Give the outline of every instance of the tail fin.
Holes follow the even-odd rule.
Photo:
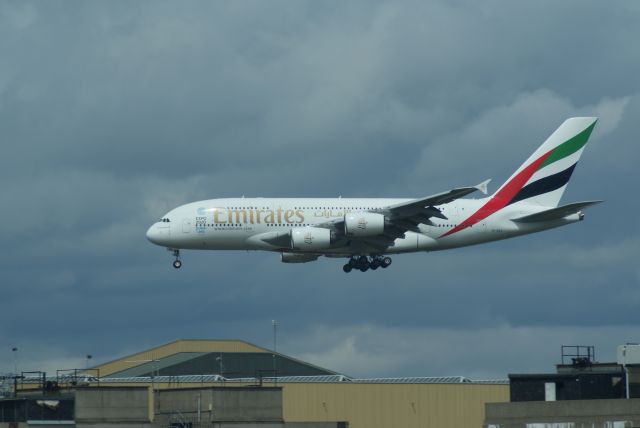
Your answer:
[[[525,200],[530,203],[551,207],[557,206],[565,190],[572,173],[592,131],[597,121],[596,117],[577,117],[567,119],[514,173],[497,191],[491,198],[502,200],[503,206]]]

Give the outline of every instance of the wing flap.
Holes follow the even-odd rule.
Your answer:
[[[558,220],[573,214],[579,213],[583,209],[602,202],[600,199],[595,201],[588,201],[573,203],[536,213],[513,219],[511,221],[522,223],[531,223]]]

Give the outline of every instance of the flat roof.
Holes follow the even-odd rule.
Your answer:
[[[343,375],[296,376],[270,377],[254,378],[256,377],[234,378],[228,379],[218,375],[188,375],[186,376],[127,377],[112,377],[100,379],[100,383],[149,383],[153,382],[162,383],[210,383],[214,382],[229,383],[257,383],[261,382],[294,383],[348,383],[371,384],[490,384],[505,385],[509,384],[509,379],[475,380],[460,376],[434,377],[401,377],[379,378],[353,378]]]

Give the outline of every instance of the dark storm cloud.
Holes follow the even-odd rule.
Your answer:
[[[1,275],[4,322],[0,324],[0,343],[20,347],[23,369],[83,364],[82,355],[93,352],[97,362],[181,337],[239,338],[270,346],[272,318],[281,320],[283,350],[333,369],[364,376],[461,374],[500,377],[514,360],[543,370],[553,364],[558,343],[592,342],[610,356],[616,344],[634,340],[640,274],[634,257],[640,250],[639,228],[628,216],[637,210],[637,117],[640,111],[640,62],[634,40],[639,9],[636,3],[535,2],[526,4],[507,2],[253,2],[95,2],[49,3],[5,2],[0,7],[0,126],[3,213]],[[585,223],[521,239],[443,253],[399,256],[391,269],[373,274],[345,276],[334,259],[301,266],[282,265],[274,253],[185,253],[185,267],[179,273],[170,268],[170,256],[143,239],[147,226],[174,206],[198,199],[229,196],[421,196],[493,177],[493,190],[569,115],[597,115],[601,118],[564,200],[606,199],[607,203],[588,211]],[[483,351],[474,359],[445,357],[461,353],[460,342]],[[0,360],[0,371],[12,369],[9,351]]]

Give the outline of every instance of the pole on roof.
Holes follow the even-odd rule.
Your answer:
[[[274,319],[273,321],[272,319],[273,333],[273,351],[272,355],[273,361],[273,370],[274,382],[274,386],[277,385],[277,372],[276,363],[277,341],[277,326],[279,325],[278,321]]]
[[[13,360],[14,364],[14,374],[17,375],[18,373],[18,368],[17,357],[18,347],[12,347]]]

